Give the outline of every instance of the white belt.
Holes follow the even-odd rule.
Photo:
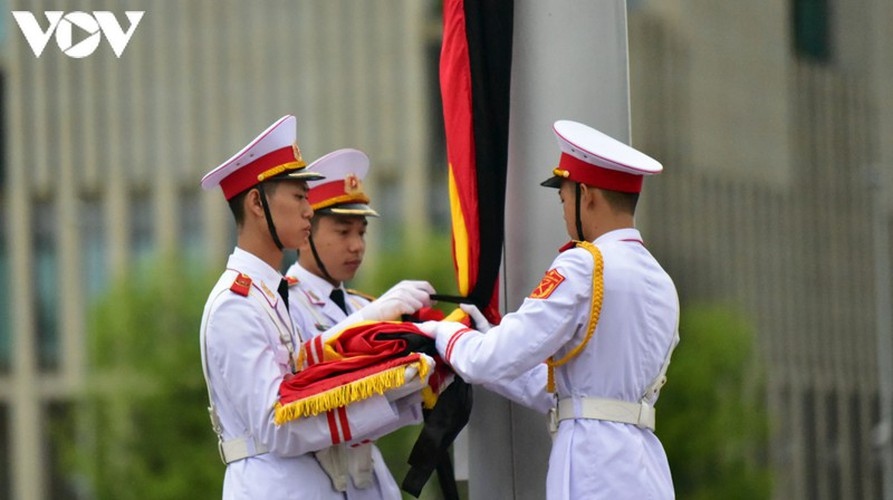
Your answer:
[[[240,460],[267,453],[267,449],[263,444],[258,442],[252,436],[244,436],[221,442],[218,445],[220,456],[223,462],[227,464]]]
[[[555,409],[554,424],[557,429],[557,423],[563,420],[574,419],[594,419],[635,425],[641,428],[646,428],[653,431],[655,427],[655,408],[644,401],[640,403],[609,399],[585,397],[583,398],[566,398],[560,399]],[[575,401],[579,401],[580,413],[575,412]]]

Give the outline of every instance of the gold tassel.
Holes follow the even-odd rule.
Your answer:
[[[402,386],[405,382],[405,371],[407,366],[401,365],[328,390],[284,405],[277,402],[274,408],[274,422],[278,425],[300,418],[312,416],[368,398],[374,395],[380,395],[390,389]],[[428,365],[420,360],[409,365],[417,368],[420,377],[426,376],[428,371]]]
[[[423,408],[428,409],[432,409],[435,405],[438,399],[438,396],[430,386],[426,385],[421,391]]]

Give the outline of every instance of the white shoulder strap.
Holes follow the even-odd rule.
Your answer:
[[[218,449],[221,453],[221,459],[226,463],[222,453],[222,445],[223,441],[222,434],[222,428],[214,405],[208,369],[207,354],[207,336],[206,332],[207,328],[208,318],[204,317],[202,322],[202,326],[200,332],[200,353],[203,375],[208,393],[209,404],[208,409],[213,432],[218,436]],[[219,292],[209,299],[209,304],[213,304],[227,289],[221,289]]]
[[[223,440],[223,430],[214,403],[211,389],[207,358],[207,328],[208,318],[204,317],[200,333],[200,353],[203,375],[208,393],[209,403],[208,410],[213,432],[218,436],[218,452],[223,463],[228,464],[237,460],[266,453],[267,449],[250,435],[227,440]],[[229,290],[221,288],[213,297],[209,298],[209,303],[213,304],[220,296]]]
[[[228,440],[223,440],[223,430],[214,403],[210,383],[210,378],[207,365],[207,328],[208,318],[203,318],[202,327],[200,331],[200,350],[203,374],[208,392],[209,403],[208,410],[212,428],[218,439],[218,449],[222,462],[226,464],[246,458],[262,454],[268,451],[265,446],[249,434]],[[290,331],[287,326],[283,325],[277,314],[264,297],[258,296],[258,292],[252,288],[249,292],[249,296],[253,297],[256,304],[260,304],[262,309],[269,315],[279,331],[280,339],[289,351],[289,364],[294,372],[295,366],[294,348]],[[209,304],[215,302],[220,296],[229,290],[222,288],[209,300]],[[228,270],[224,274],[231,273],[234,279],[238,272]],[[220,281],[227,282],[222,277]]]

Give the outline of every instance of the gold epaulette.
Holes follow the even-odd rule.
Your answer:
[[[365,299],[371,302],[377,299],[376,298],[376,297],[359,291],[354,289],[346,288],[346,292],[352,295],[355,295]]]

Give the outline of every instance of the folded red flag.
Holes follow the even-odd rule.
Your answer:
[[[422,392],[425,408],[433,407],[442,382],[451,372],[440,360],[433,347],[434,341],[419,331],[415,324],[410,322],[375,322],[369,321],[354,324],[325,339],[320,336],[304,343],[299,354],[299,372],[282,380],[279,391],[279,400],[276,405],[274,419],[277,424],[303,417],[314,415],[380,394],[403,385],[407,368],[415,366],[419,377],[427,378],[429,367],[417,351],[422,350],[435,358],[436,368]],[[418,347],[423,344],[428,344],[424,350]]]

